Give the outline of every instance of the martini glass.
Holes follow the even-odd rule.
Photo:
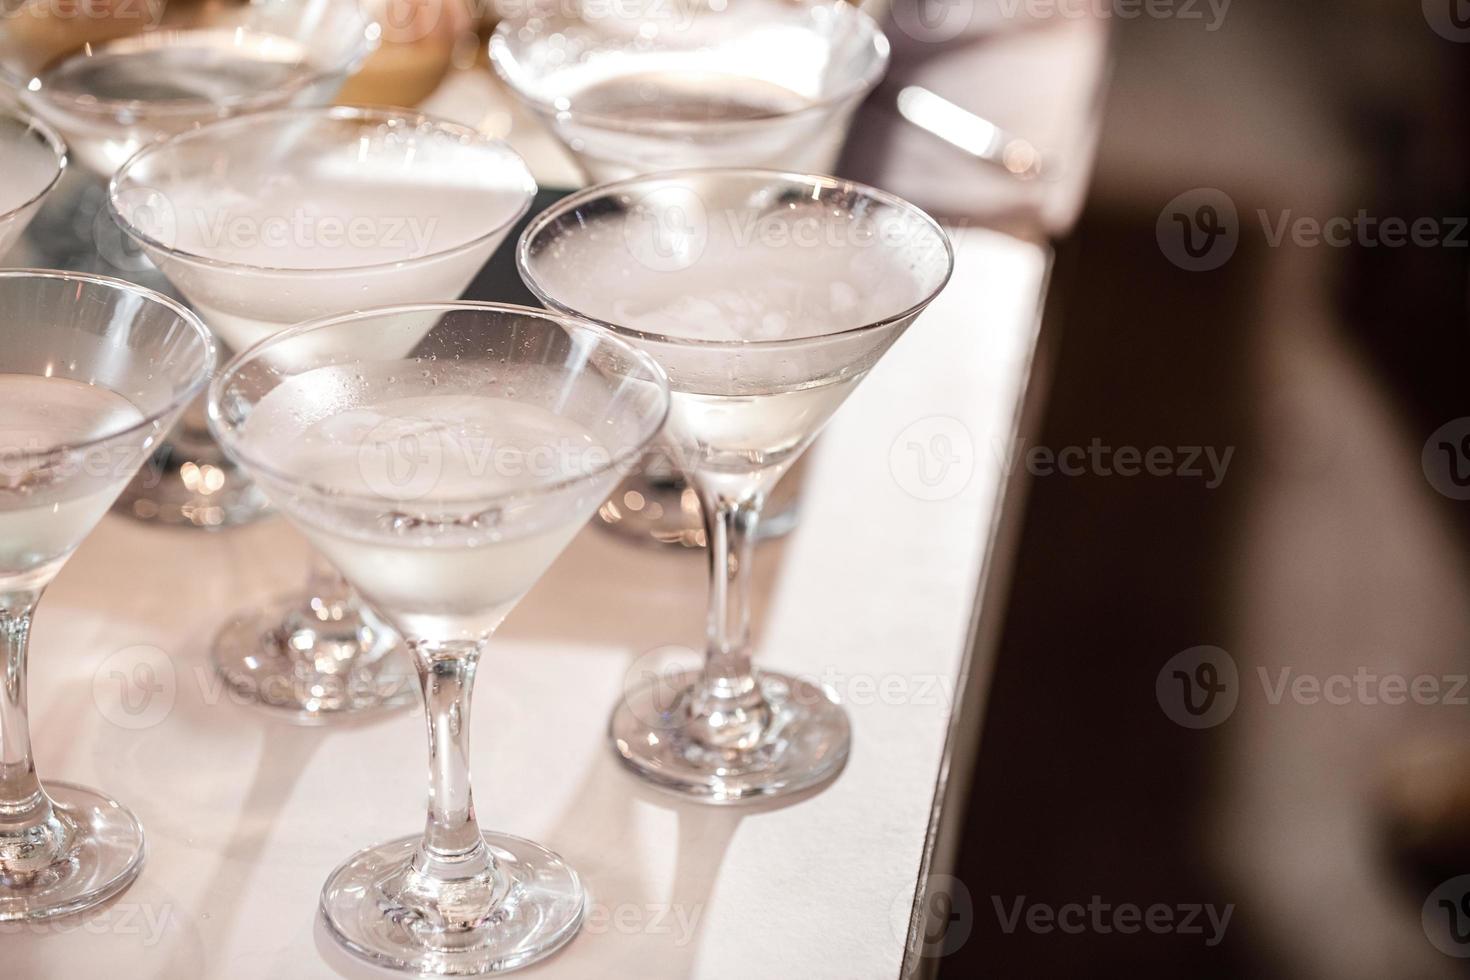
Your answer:
[[[214,123],[147,147],[120,169],[110,185],[110,202],[115,218],[195,308],[228,348],[242,350],[302,321],[374,305],[456,299],[528,208],[536,186],[523,161],[504,144],[472,130],[413,112],[339,107],[276,110]],[[213,661],[233,688],[257,702],[309,723],[410,703],[415,697],[406,662],[386,655],[395,644],[391,631],[363,612],[335,571],[318,561],[303,592],[231,619],[215,639]],[[397,356],[402,352],[381,349],[364,333],[357,354]]]
[[[687,4],[570,5],[570,9],[543,10],[533,5],[526,15],[500,23],[490,42],[491,61],[507,84],[569,148],[592,180],[604,181],[678,167],[709,166],[769,166],[825,172],[835,163],[852,112],[882,76],[888,61],[889,44],[874,20],[855,6],[833,0],[733,0],[719,5]]]
[[[527,840],[480,830],[475,818],[468,765],[471,689],[480,657],[492,633],[581,527],[664,422],[669,404],[667,383],[654,361],[604,330],[546,312],[510,305],[455,303],[377,309],[316,321],[275,336],[235,359],[211,388],[210,420],[223,446],[251,470],[260,486],[404,636],[418,673],[428,716],[431,788],[425,833],[363,849],[332,873],[321,895],[321,914],[334,936],[350,950],[378,964],[416,973],[471,975],[521,967],[556,950],[577,932],[585,896],[577,876],[557,855]]]
[[[375,44],[380,31],[355,0],[251,0],[241,3],[196,2],[192,0],[27,0],[7,6],[0,23],[0,78],[28,108],[60,130],[83,165],[105,178],[145,143],[218,118],[275,107],[327,103]]]
[[[15,243],[45,199],[60,180],[67,163],[66,146],[47,125],[28,117],[0,110],[0,173],[6,176],[0,184],[0,258]]]
[[[501,22],[490,43],[492,62],[508,85],[562,141],[594,182],[686,167],[770,167],[801,172],[829,173],[834,168],[855,108],[881,79],[889,57],[889,43],[874,20],[859,8],[839,0],[730,0],[721,4],[589,4],[558,11],[533,8],[524,16]],[[636,539],[693,546],[705,544],[698,500],[671,461],[656,454],[598,512],[603,525]],[[760,534],[767,537],[788,532],[796,523],[800,473],[793,473],[772,492]]]
[[[752,669],[749,635],[751,548],[764,499],[855,387],[943,287],[952,269],[952,251],[945,232],[922,211],[882,191],[830,178],[754,170],[694,170],[642,177],[595,187],[565,199],[533,220],[519,241],[518,264],[529,287],[552,308],[589,319],[620,333],[654,356],[668,373],[674,398],[667,436],[701,502],[708,537],[711,579],[705,668],[658,679],[630,690],[611,718],[610,737],[624,764],[658,785],[698,801],[728,803],[792,793],[836,775],[847,757],[850,739],[848,718],[829,690],[799,677]]]
[[[26,692],[27,649],[32,617],[42,593],[191,398],[203,388],[214,365],[214,342],[197,317],[169,299],[121,281],[61,272],[17,270],[0,272],[0,642],[5,654],[5,682],[0,691],[0,921],[43,919],[91,907],[118,893],[136,877],[144,858],[143,831],[131,813],[97,791],[72,784],[38,781],[30,749]]]

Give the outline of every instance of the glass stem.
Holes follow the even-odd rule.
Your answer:
[[[759,743],[769,723],[769,711],[753,670],[750,649],[750,582],[752,577],[754,544],[763,496],[756,494],[734,497],[699,486],[706,533],[710,573],[709,606],[703,681],[691,705],[693,736],[710,746],[739,752]]]
[[[34,810],[44,798],[34,767],[28,729],[27,694],[27,653],[32,617],[39,595],[32,593],[6,595],[0,602],[0,640],[4,645],[5,668],[3,697],[0,701],[0,813],[10,820]]]
[[[430,767],[429,809],[424,836],[413,861],[416,872],[440,882],[487,876],[493,872],[493,859],[486,847],[475,816],[469,762],[471,695],[481,648],[474,644],[429,647],[420,643],[411,645],[427,712]]]
[[[350,587],[332,565],[313,550],[311,556],[304,600],[291,609],[281,626],[285,641],[284,646],[306,672],[312,685],[331,683],[330,678],[344,676],[353,669],[362,646],[360,630],[362,626]]]
[[[27,655],[32,617],[41,592],[35,590],[0,595],[0,641],[4,646],[4,685],[0,700],[0,877],[19,878],[52,865],[66,848],[73,828],[55,811],[36,774],[29,737],[27,703]]]
[[[310,555],[307,583],[307,593],[311,607],[318,617],[328,619],[341,618],[341,611],[351,599],[350,588],[337,570],[313,549]]]

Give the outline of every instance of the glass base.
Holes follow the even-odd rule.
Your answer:
[[[700,548],[706,547],[706,537],[697,495],[678,472],[652,465],[623,481],[597,512],[596,524],[621,536],[645,543]],[[758,541],[781,537],[793,530],[798,524],[802,458],[777,483],[763,509],[756,535]]]
[[[140,470],[119,497],[113,508],[115,512],[146,522],[214,530],[248,524],[268,514],[269,508],[264,496],[233,461],[229,460],[211,441],[203,442],[185,432],[186,421]]]
[[[214,666],[239,697],[299,724],[324,724],[407,707],[419,701],[419,683],[408,656],[397,648],[397,636],[356,605],[335,604],[329,617],[314,616],[309,596],[295,595],[230,619],[216,636],[212,652]]]
[[[503,834],[486,833],[482,836],[495,862],[494,889],[485,908],[473,908],[474,923],[445,930],[424,910],[403,900],[402,888],[421,838],[407,837],[360,851],[331,874],[321,893],[320,912],[330,932],[348,950],[377,965],[414,973],[465,976],[503,972],[523,967],[550,955],[575,936],[584,918],[585,894],[577,874],[558,855],[530,841]],[[462,901],[455,911],[463,913],[472,903]]]
[[[32,921],[70,914],[98,905],[124,890],[137,876],[145,860],[144,832],[135,817],[118,803],[94,790],[64,782],[47,782],[44,787],[56,810],[56,826],[68,839],[59,859],[39,868],[27,868],[21,873],[0,857],[0,921]]]
[[[710,745],[692,736],[695,723],[693,707],[703,675],[699,670],[688,670],[657,677],[629,691],[612,715],[608,731],[613,747],[626,767],[655,785],[690,800],[714,804],[732,804],[792,795],[834,778],[844,766],[852,742],[848,717],[831,692],[820,685],[779,673],[756,673],[769,713],[768,721],[747,747],[734,748]]]

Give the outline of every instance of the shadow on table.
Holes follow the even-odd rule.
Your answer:
[[[820,786],[787,799],[734,807],[713,806],[682,801],[622,770],[610,749],[595,767],[551,839],[571,838],[583,821],[577,814],[587,806],[596,806],[602,815],[596,839],[580,841],[589,893],[589,917],[583,936],[601,939],[598,951],[599,976],[630,977],[648,973],[649,963],[657,963],[659,976],[694,976],[705,921],[726,856],[742,821],[804,802],[824,789]],[[637,840],[635,813],[646,806],[672,813],[676,822],[674,859],[668,892],[648,889],[645,856],[629,849],[628,842]]]

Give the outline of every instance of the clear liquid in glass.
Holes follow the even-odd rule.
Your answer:
[[[605,446],[587,426],[540,406],[556,403],[555,380],[524,366],[508,372],[489,365],[421,369],[401,363],[395,369],[326,367],[301,373],[273,389],[257,404],[241,433],[246,451],[330,494],[288,495],[274,501],[294,516],[315,546],[375,605],[415,638],[433,640],[488,636],[576,534],[615,477],[585,493],[552,502],[537,492],[548,485],[582,476],[609,458]],[[384,501],[379,505],[334,506],[330,493]],[[523,502],[503,496],[525,493]]]
[[[31,455],[120,432],[144,419],[132,402],[108,389],[68,379],[18,374],[0,374],[0,404],[6,405],[4,422],[0,429],[0,581],[6,588],[30,576],[47,581],[107,511],[133,470],[105,454],[83,459],[53,455]]]
[[[200,100],[220,106],[301,85],[312,72],[305,47],[293,39],[241,29],[200,29],[150,32],[86,46],[56,60],[38,74],[41,87],[59,95],[93,98],[99,100],[153,103]]]

